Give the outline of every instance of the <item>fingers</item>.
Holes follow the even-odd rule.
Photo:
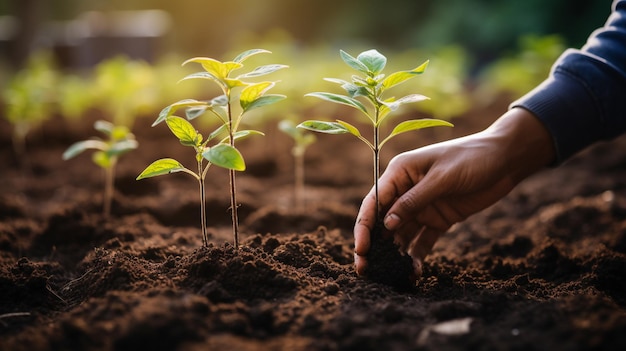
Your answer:
[[[354,228],[355,251],[354,255],[355,269],[358,275],[362,275],[365,271],[367,263],[365,257],[370,247],[370,234],[374,227],[376,219],[376,205],[375,201],[374,190],[372,189],[364,199],[359,210]]]
[[[436,227],[445,227],[447,221],[440,215],[433,214],[433,207],[427,208],[427,205],[431,203],[443,193],[442,187],[439,187],[435,179],[428,181],[432,177],[430,173],[422,180],[417,182],[415,185],[399,196],[386,213],[384,220],[385,227],[389,230],[393,231],[402,226],[404,222],[413,219],[418,215],[424,218],[419,218],[421,223],[427,225],[433,225]],[[438,220],[442,220],[445,222],[429,223],[429,217]]]

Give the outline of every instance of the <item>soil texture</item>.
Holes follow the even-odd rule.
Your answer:
[[[354,271],[352,229],[360,201],[372,185],[370,156],[364,145],[349,136],[320,136],[306,153],[306,203],[297,207],[293,202],[293,173],[290,140],[271,123],[263,127],[266,137],[252,137],[239,144],[249,169],[237,174],[241,243],[239,251],[232,244],[227,171],[212,168],[207,175],[207,204],[210,245],[202,248],[197,182],[183,172],[136,182],[135,177],[153,160],[170,156],[191,167],[194,155],[171,135],[163,124],[150,129],[153,117],[139,118],[134,128],[140,147],[119,161],[111,218],[101,217],[103,175],[86,154],[65,162],[60,155],[70,144],[95,134],[91,125],[99,117],[97,113],[73,125],[56,116],[31,133],[27,141],[27,158],[18,162],[12,149],[10,126],[0,119],[0,350],[500,350],[626,350],[626,137],[598,144],[558,167],[534,175],[495,205],[455,226],[441,238],[423,265],[423,276],[410,289],[397,289],[356,276]],[[480,130],[505,110],[505,103],[452,120],[456,127],[449,130],[426,130],[394,139],[381,159],[386,163],[393,153]]]

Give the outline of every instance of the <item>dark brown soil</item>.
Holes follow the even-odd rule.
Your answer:
[[[211,245],[201,248],[197,184],[185,173],[138,181],[134,178],[148,164],[159,157],[173,157],[190,166],[194,157],[170,135],[165,125],[149,128],[152,118],[138,120],[135,130],[141,147],[120,161],[111,219],[101,218],[102,174],[85,154],[67,162],[60,159],[65,147],[92,134],[93,117],[71,127],[57,116],[29,136],[28,144],[30,168],[20,169],[11,148],[9,124],[0,121],[0,350],[561,350],[626,350],[626,138],[598,145],[560,167],[533,176],[497,204],[459,224],[442,237],[424,265],[424,275],[412,289],[401,291],[354,275],[352,227],[360,201],[371,185],[369,154],[359,142],[347,136],[322,136],[307,152],[306,209],[296,210],[292,202],[291,143],[271,124],[261,128],[269,135],[243,141],[241,147],[250,169],[238,175],[242,244],[238,253],[231,243],[227,172],[214,168],[208,174],[207,207]],[[451,131],[426,130],[394,140],[383,160],[388,161],[391,154],[427,143],[476,131],[505,110],[503,104],[452,121],[458,126]]]

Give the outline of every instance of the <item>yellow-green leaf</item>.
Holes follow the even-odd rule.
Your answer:
[[[350,133],[350,131],[344,126],[337,122],[333,122],[313,120],[308,120],[299,124],[296,128],[301,128],[317,132],[329,134],[341,134]]]
[[[263,95],[264,93],[276,84],[272,82],[267,81],[263,82],[256,83],[249,85],[242,90],[240,96],[240,104],[244,111],[257,99]]]
[[[397,125],[392,131],[387,138],[380,143],[380,147],[389,140],[396,135],[410,131],[422,129],[431,127],[442,126],[453,127],[452,123],[443,120],[437,119],[428,119],[424,119],[412,120],[405,121]]]
[[[166,119],[167,125],[172,132],[179,140],[183,145],[188,146],[196,146],[200,145],[202,141],[202,137],[197,131],[192,124],[183,118],[175,116],[171,116]]]
[[[414,77],[419,74],[423,73],[428,65],[429,61],[425,61],[424,63],[410,71],[401,71],[395,72],[391,74],[383,80],[382,85],[383,89],[388,89],[392,87],[402,83]]]
[[[186,170],[184,166],[175,159],[166,158],[155,161],[146,168],[136,179],[138,180],[157,176]]]
[[[206,72],[210,73],[218,79],[223,80],[229,76],[230,72],[243,66],[241,63],[235,62],[223,62],[216,60],[212,58],[202,57],[197,57],[186,60],[183,64],[184,65],[190,62],[200,63]]]
[[[178,109],[183,108],[205,106],[208,104],[204,101],[200,101],[193,99],[185,99],[176,102],[168,106],[161,110],[157,119],[151,126],[155,126],[165,120],[170,116],[174,114]]]

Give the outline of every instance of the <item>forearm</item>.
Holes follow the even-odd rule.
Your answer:
[[[536,88],[512,104],[511,107],[522,107],[530,111],[541,121],[552,137],[556,154],[555,163],[560,163],[587,146],[597,141],[610,139],[626,131],[626,100],[623,94],[626,89],[626,1],[615,1],[615,8],[605,27],[593,33],[584,47],[580,50],[567,50],[555,64],[549,78]]]

